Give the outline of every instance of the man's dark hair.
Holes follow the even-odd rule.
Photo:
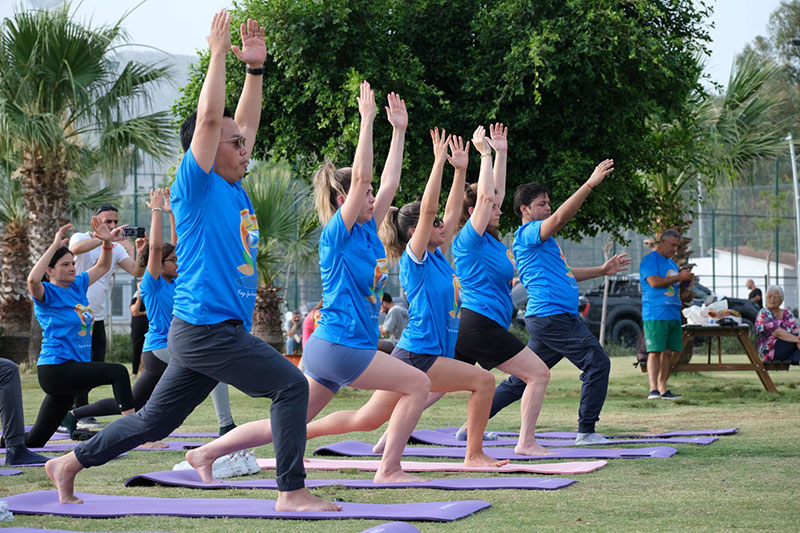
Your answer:
[[[179,134],[183,151],[186,152],[190,148],[196,124],[197,114],[197,109],[192,114],[185,119],[180,128]],[[225,107],[223,111],[223,117],[233,118],[233,116],[229,108]]]
[[[382,302],[387,303],[392,303],[393,301],[392,297],[388,292],[384,292],[382,299]]]
[[[105,211],[111,211],[118,212],[118,209],[112,204],[108,203],[104,203],[94,209],[93,214],[93,216],[96,216]]]
[[[518,186],[514,194],[513,203],[514,213],[521,218],[521,206],[530,204],[534,200],[541,195],[546,194],[549,196],[549,190],[543,185],[533,183],[529,183]]]

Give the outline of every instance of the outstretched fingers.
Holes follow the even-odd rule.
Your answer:
[[[374,93],[368,81],[364,80],[360,86],[360,95],[357,99],[359,107],[359,111],[361,115],[362,119],[370,118],[374,118],[375,110],[375,104]]]

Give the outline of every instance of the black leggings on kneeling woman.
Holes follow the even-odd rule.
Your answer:
[[[128,372],[124,366],[116,363],[80,362],[70,361],[56,365],[39,365],[37,368],[39,383],[46,395],[42,402],[36,421],[26,438],[26,447],[43,447],[55,432],[72,405],[74,393],[84,391],[103,385],[112,385],[114,396],[122,412],[134,407]]]

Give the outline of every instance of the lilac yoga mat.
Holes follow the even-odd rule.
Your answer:
[[[548,490],[556,490],[575,483],[575,480],[562,478],[502,477],[487,478],[453,478],[433,479],[428,482],[396,483],[374,484],[372,480],[356,479],[306,480],[306,487],[311,488],[338,486],[355,489],[364,488],[372,489],[383,488],[409,488],[459,490],[527,489]],[[260,489],[277,490],[277,482],[273,479],[221,480],[221,483],[204,483],[194,470],[181,470],[179,471],[165,471],[142,474],[132,477],[125,482],[125,486],[152,486],[156,484],[204,489]]]
[[[739,428],[711,429],[685,430],[654,434],[622,434],[610,436],[610,438],[663,438],[674,437],[697,436],[714,436],[731,435],[737,433]],[[576,432],[537,432],[537,437],[544,438],[574,439],[578,436]],[[458,428],[456,427],[447,427],[433,430],[439,432],[447,433],[454,435]],[[519,433],[509,432],[496,432],[499,436],[518,437]],[[603,436],[609,437],[607,434]]]
[[[617,458],[664,458],[669,457],[677,453],[677,449],[669,447],[652,447],[648,448],[618,449],[574,448],[551,448],[552,455],[542,456],[530,456],[514,454],[513,450],[502,448],[485,448],[484,453],[496,459],[526,460],[592,458],[602,459]],[[372,445],[358,441],[344,441],[320,448],[315,451],[313,455],[331,455],[377,457],[381,455],[372,452]],[[434,448],[406,447],[403,453],[403,457],[465,458],[465,448]]]
[[[416,430],[411,435],[409,442],[413,443],[445,446],[466,447],[466,441],[457,440],[454,435],[435,430]],[[670,438],[613,438],[602,446],[621,444],[654,443],[678,443],[707,445],[716,441],[719,437],[674,437]],[[537,443],[544,447],[554,447],[575,446],[574,439],[547,439],[537,438]],[[501,437],[496,440],[487,440],[483,442],[483,446],[511,446],[516,445],[518,439],[510,437]]]
[[[169,437],[174,438],[211,438],[215,439],[219,437],[218,432],[174,432],[169,435]]]
[[[468,467],[461,463],[453,462],[401,461],[401,468],[408,472],[469,472],[492,473],[524,473],[558,475],[575,475],[593,472],[607,465],[607,461],[599,460],[597,461],[584,461],[530,464],[511,463],[498,467]],[[339,470],[377,471],[381,461],[373,460],[329,459],[311,458],[304,460],[304,466],[306,470],[324,471]],[[276,469],[276,462],[274,458],[256,460],[262,469]]]
[[[162,441],[169,446],[166,448],[135,448],[131,451],[182,451],[188,449],[199,447],[206,443],[199,442],[181,441]],[[68,441],[70,442],[48,443],[45,447],[37,448],[28,448],[34,452],[61,452],[70,451],[76,447],[79,443],[75,441]],[[0,448],[0,453],[5,453],[5,448]]]
[[[58,431],[53,434],[49,440],[54,441],[61,440],[65,440],[69,439],[69,435],[66,433],[58,432]],[[27,432],[31,430],[33,426],[27,425],[23,428]],[[2,432],[0,429],[0,436],[2,436]]]
[[[361,533],[420,533],[418,529],[412,525],[404,522],[388,522],[362,531]]]
[[[8,476],[22,474],[22,470],[10,469],[3,469],[1,470],[0,471],[0,476]]]
[[[220,518],[264,518],[320,520],[325,519],[368,519],[450,521],[457,520],[491,506],[489,502],[474,500],[466,501],[381,504],[342,503],[342,512],[278,512],[274,510],[275,500],[230,498],[165,498],[101,495],[85,493],[75,493],[85,503],[78,505],[63,505],[59,503],[57,491],[49,490],[13,495],[5,498],[11,512],[21,514],[69,516],[79,518],[112,518],[126,516],[170,516]]]

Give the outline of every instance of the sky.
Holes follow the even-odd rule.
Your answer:
[[[213,12],[230,4],[229,0],[97,0],[74,0],[79,16],[89,18],[95,23],[109,23],[117,21],[125,12],[141,5],[129,14],[124,24],[133,41],[140,44],[154,47],[173,54],[194,55],[196,50],[206,46],[205,38]],[[780,5],[780,0],[707,0],[715,9],[711,21],[716,26],[709,31],[713,41],[710,45],[712,53],[706,64],[706,71],[714,81],[723,85],[727,83],[734,57],[744,46],[758,35],[765,35],[769,16]],[[0,0],[0,18],[11,16],[14,6],[22,4],[26,6],[38,5],[45,6],[59,4],[60,0]]]

